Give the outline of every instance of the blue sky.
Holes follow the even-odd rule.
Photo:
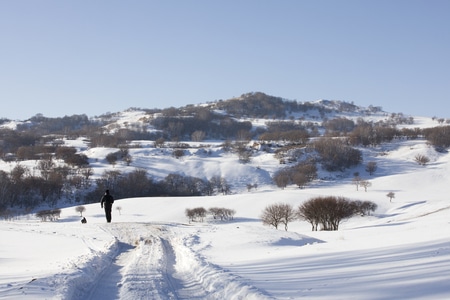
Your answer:
[[[82,113],[91,116],[120,111],[130,107],[151,108],[177,107],[230,98],[249,92],[259,91],[291,100],[310,101],[321,99],[345,100],[362,106],[377,105],[390,112],[402,112],[408,115],[450,117],[450,0],[376,0],[371,1],[303,0],[231,0],[227,1],[201,0],[122,1],[114,0],[66,1],[52,0],[0,0],[0,100],[2,104],[0,118],[25,119],[40,113],[50,118]]]

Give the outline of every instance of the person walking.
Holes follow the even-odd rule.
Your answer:
[[[111,196],[109,190],[106,190],[101,200],[101,207],[105,209],[105,214],[107,222],[110,223],[112,218],[111,212],[112,210],[112,204],[114,203],[114,199],[112,195]]]

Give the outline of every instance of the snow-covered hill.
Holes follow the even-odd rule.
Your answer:
[[[112,223],[107,224],[100,203],[85,205],[88,224],[81,224],[79,215],[73,207],[64,208],[57,222],[42,222],[31,215],[12,220],[0,222],[0,299],[440,299],[450,299],[450,203],[447,196],[449,189],[450,154],[437,152],[423,140],[408,141],[402,140],[375,148],[362,149],[365,161],[376,161],[379,169],[369,179],[373,185],[365,192],[361,188],[358,192],[352,182],[352,174],[357,171],[364,174],[363,165],[340,175],[339,180],[319,180],[305,190],[292,187],[282,190],[270,184],[268,178],[279,166],[272,154],[258,152],[249,164],[240,164],[235,156],[224,153],[211,141],[207,156],[197,149],[179,160],[143,144],[133,152],[135,166],[115,165],[115,169],[144,168],[162,177],[173,170],[200,177],[218,173],[230,179],[235,186],[243,186],[256,180],[263,183],[255,190],[209,197],[153,198],[118,199],[114,205]],[[341,224],[338,231],[312,232],[308,223],[298,221],[291,223],[287,232],[263,226],[258,216],[267,205],[280,202],[298,205],[316,195],[332,195],[375,202],[379,207],[371,217],[355,217]],[[203,222],[188,223],[184,209],[196,207],[224,207],[236,210],[235,220],[223,222],[209,218]],[[86,149],[81,140],[70,141],[90,157],[97,172],[110,167],[104,160],[107,148]],[[419,166],[413,159],[418,153],[427,155],[432,160],[425,166]],[[390,202],[386,194],[395,191],[395,198]]]
[[[133,161],[129,166],[124,163],[119,163],[113,168],[122,172],[129,172],[136,168],[145,168],[149,175],[158,180],[162,179],[170,173],[180,173],[184,175],[205,179],[209,179],[213,176],[225,177],[233,187],[236,193],[246,189],[246,185],[254,183],[263,184],[268,184],[272,182],[271,176],[282,167],[272,153],[260,151],[256,148],[252,155],[251,161],[247,164],[239,164],[237,155],[224,152],[222,148],[224,141],[182,142],[190,147],[185,151],[185,155],[179,159],[172,156],[174,150],[170,147],[178,144],[168,142],[165,149],[155,148],[153,141],[129,141],[132,146],[129,150]],[[345,102],[340,101],[320,100],[314,104],[331,111],[321,116],[317,110],[312,110],[300,113],[293,113],[290,118],[312,123],[321,124],[323,120],[337,118],[346,118],[355,122],[359,119],[363,119],[367,122],[387,122],[392,118],[390,114],[379,109],[371,110],[367,108],[351,105],[352,111],[339,111]],[[110,133],[125,128],[141,128],[147,126],[146,119],[156,117],[143,110],[135,109],[130,109],[125,111],[113,114],[105,127]],[[78,148],[80,152],[88,156],[97,176],[102,174],[106,169],[111,169],[110,165],[104,164],[106,155],[118,150],[114,148],[88,148],[84,138],[76,140],[66,140],[64,144]],[[414,121],[409,124],[399,124],[396,128],[426,128],[439,126],[438,121],[425,117],[409,117]],[[251,121],[253,128],[264,127],[269,120],[265,118],[245,118],[240,121]],[[323,174],[323,177],[335,176],[335,174]],[[152,126],[145,128],[149,131],[153,130]],[[249,147],[256,141],[249,141]]]
[[[118,149],[105,147],[89,148],[84,139],[63,139],[66,145],[75,147],[88,157],[96,179],[106,170],[127,172],[140,168],[158,181],[172,172],[206,179],[216,176],[225,177],[232,187],[233,194],[199,197],[165,197],[116,199],[113,209],[113,223],[107,224],[99,203],[85,205],[88,224],[80,224],[80,216],[73,205],[63,208],[59,221],[43,223],[32,214],[0,222],[0,299],[253,299],[450,299],[450,203],[447,196],[449,191],[450,153],[437,151],[423,140],[396,140],[392,143],[360,149],[365,162],[374,161],[378,167],[374,175],[368,175],[363,165],[337,173],[320,170],[318,179],[305,189],[290,186],[283,190],[272,184],[271,176],[282,167],[272,153],[255,149],[250,163],[240,164],[237,155],[222,151],[222,141],[186,142],[189,146],[181,158],[174,158],[171,148],[155,148],[152,141],[130,141],[131,165],[119,162],[113,166],[106,162],[106,155]],[[290,223],[288,232],[264,226],[260,219],[261,212],[269,204],[288,203],[296,207],[310,198],[324,195],[343,196],[353,200],[371,200],[379,206],[372,216],[354,217],[342,223],[337,231],[312,231],[309,223],[300,220]],[[325,116],[312,112],[290,117],[310,122],[321,122],[322,118],[346,117],[355,121],[359,118],[375,122],[388,119],[390,115],[375,108],[368,114],[366,109],[353,109],[347,112],[333,113]],[[224,207],[237,211],[234,219],[226,222],[208,218],[202,222],[189,223],[184,210],[198,207]],[[131,109],[114,115],[105,128],[112,131],[121,128],[142,127],[148,115],[145,111]],[[437,122],[429,118],[414,117],[414,123],[399,125],[406,128],[438,126]],[[372,183],[366,192],[351,183],[356,171]],[[431,162],[422,167],[414,161],[418,154],[427,156]],[[0,169],[10,172],[15,163],[0,161]],[[340,102],[321,100],[320,105],[334,109]],[[254,126],[265,126],[266,119],[251,118]],[[36,161],[25,161],[20,163],[33,171]],[[258,183],[258,188],[247,191],[246,185]],[[390,192],[396,193],[391,202],[386,195]],[[14,128],[17,123],[11,122],[2,126]]]

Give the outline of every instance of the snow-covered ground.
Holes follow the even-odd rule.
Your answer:
[[[364,161],[376,161],[379,169],[370,177],[364,170],[364,166],[350,170],[338,180],[320,180],[303,190],[291,186],[283,190],[268,184],[261,184],[256,190],[246,191],[244,185],[257,175],[261,183],[278,167],[272,154],[260,153],[247,165],[238,164],[236,157],[218,151],[207,157],[194,153],[178,161],[171,157],[161,158],[150,148],[143,147],[134,150],[135,164],[163,177],[172,170],[182,170],[187,175],[209,177],[218,174],[243,187],[238,194],[207,197],[167,197],[119,199],[114,202],[112,223],[107,223],[99,203],[85,205],[88,224],[81,224],[77,206],[64,208],[57,222],[41,222],[33,214],[9,221],[0,221],[0,299],[259,299],[450,299],[450,201],[448,197],[450,186],[450,153],[437,153],[423,141],[399,141],[376,149],[364,149]],[[316,195],[342,196],[355,200],[370,200],[379,206],[372,216],[352,218],[342,223],[338,231],[312,231],[309,223],[298,221],[291,223],[287,232],[264,226],[258,217],[267,205],[280,202],[298,205]],[[184,209],[196,207],[224,207],[236,210],[234,220],[223,222],[209,218],[201,222],[188,223]],[[109,149],[82,149],[92,160],[98,175],[105,166],[104,158]],[[352,175],[357,170],[373,184],[366,192],[352,185]],[[416,154],[428,155],[431,163],[421,167],[413,161]],[[391,203],[387,195],[390,191],[396,194]],[[115,169],[126,170],[133,167],[117,165]],[[10,166],[1,164],[8,171]]]
[[[99,204],[85,205],[88,224],[81,224],[79,215],[74,207],[64,208],[58,222],[41,222],[33,217],[0,222],[0,299],[299,299],[450,299],[450,203],[448,198],[450,154],[441,154],[426,167],[419,166],[405,159],[413,149],[405,146],[391,151],[385,161],[388,166],[380,165],[380,176],[373,179],[373,184],[367,192],[359,191],[349,182],[324,182],[303,190],[292,188],[281,190],[266,185],[250,192],[226,196],[178,198],[142,198],[117,200],[113,212],[113,223],[107,224]],[[266,205],[279,202],[291,203],[296,206],[315,195],[341,195],[349,198],[374,201],[379,206],[374,216],[353,218],[343,223],[337,232],[311,232],[309,223],[297,221],[291,224],[288,232],[263,226],[258,217]],[[185,208],[204,207],[226,207],[236,210],[235,220],[226,222],[209,220],[189,224],[184,214]],[[395,190],[396,196],[391,203],[385,194]],[[393,168],[392,175],[385,170]]]

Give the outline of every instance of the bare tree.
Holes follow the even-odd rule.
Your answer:
[[[239,158],[239,161],[243,163],[247,163],[251,161],[251,159],[252,153],[250,149],[248,149],[244,143],[236,143],[235,146],[235,148]]]
[[[450,126],[440,126],[438,127],[422,129],[422,132],[425,137],[431,145],[432,145],[436,148],[440,148],[444,149],[449,147],[450,145]]]
[[[278,225],[280,224],[283,217],[277,205],[268,205],[263,211],[261,218],[264,225],[267,225],[275,227],[275,229],[278,229]]]
[[[329,197],[319,197],[310,199],[299,206],[297,213],[298,217],[311,223],[313,232],[318,230],[318,225],[321,224],[323,230],[337,230],[341,221],[350,217],[355,214],[355,205],[347,199],[342,197],[327,196]]]
[[[391,203],[392,201],[392,199],[395,198],[395,193],[394,192],[390,192],[386,195],[390,200]]]
[[[94,173],[92,168],[82,168],[81,171],[81,173],[84,177],[87,183],[89,180],[89,179]]]
[[[107,188],[111,190],[114,190],[118,183],[121,175],[121,172],[116,170],[105,170],[99,179],[96,179],[97,186],[102,188],[100,189],[105,189]]]
[[[231,193],[231,185],[227,182],[226,178],[222,177],[220,179],[220,188],[223,195],[227,195]]]
[[[305,174],[301,173],[294,173],[292,176],[292,180],[300,189],[304,188],[309,181]]]
[[[273,175],[273,179],[277,186],[283,189],[288,185],[290,181],[290,177],[287,171],[283,169],[281,170],[280,170]]]
[[[368,162],[365,169],[369,174],[369,175],[373,175],[373,174],[377,169],[377,163],[373,161],[369,161],[371,162]]]
[[[61,211],[60,209],[53,209],[51,210],[44,210],[38,211],[35,215],[37,216],[35,217],[41,218],[42,221],[47,221],[48,218],[51,221],[56,221],[60,217]]]
[[[132,162],[133,160],[131,155],[129,154],[127,154],[123,159],[123,160],[126,164],[128,167]]]
[[[257,184],[256,183],[254,184],[247,184],[246,186],[249,193],[253,187],[256,191],[257,187]]]
[[[362,180],[359,176],[359,173],[355,173],[353,180],[352,178],[352,182],[356,187],[357,192],[359,189],[359,185],[360,185]]]
[[[41,176],[44,180],[48,180],[51,172],[55,165],[55,164],[51,158],[47,159],[42,159],[38,161],[38,167],[37,167],[40,171],[41,172]]]
[[[79,205],[81,206],[77,206],[75,209],[76,212],[80,213],[81,218],[83,216],[82,213],[86,211],[86,210],[85,206]]]
[[[289,230],[288,229],[288,223],[292,222],[293,221],[297,218],[296,213],[292,205],[288,204],[281,204],[280,203],[279,208],[283,217],[281,221],[285,226],[285,231]]]
[[[189,223],[193,222],[195,219],[195,211],[194,213],[193,209],[190,209],[186,208],[185,211],[186,218],[187,216],[189,220]]]
[[[19,164],[18,164],[11,170],[10,174],[11,180],[15,183],[17,183],[21,181],[25,175],[25,174],[29,172],[29,169],[26,167]]]
[[[295,220],[296,216],[295,212],[292,206],[287,204],[278,203],[280,204],[275,204],[267,206],[263,211],[261,218],[264,225],[274,226],[277,230],[280,223],[285,225],[285,229],[287,232],[288,223]]]
[[[355,214],[358,214],[362,216],[368,215],[377,209],[377,204],[373,203],[375,202],[367,201],[361,201],[357,200],[352,202],[353,206],[354,206]]]
[[[108,163],[114,166],[117,162],[118,159],[117,154],[118,153],[109,153],[108,155],[107,153],[106,159]]]
[[[328,171],[336,171],[341,170],[355,166],[361,163],[362,159],[362,152],[349,146],[348,146],[347,142],[339,139],[321,138],[312,143],[314,148],[318,153],[321,157],[321,163],[324,168]]]
[[[204,140],[206,136],[205,132],[200,130],[198,130],[194,131],[191,135],[191,139],[196,142],[199,142]]]
[[[205,208],[201,207],[196,207],[198,208],[190,209],[186,209],[185,212],[186,216],[188,217],[190,222],[193,221],[197,220],[197,218],[200,218],[200,220],[202,223],[205,217],[206,217],[207,211]]]
[[[371,186],[372,185],[371,182],[370,182],[366,180],[362,180],[361,179],[360,184],[364,189],[366,193],[367,192],[367,188]]]
[[[165,143],[165,139],[163,138],[158,138],[155,142],[154,140],[154,144],[155,148],[161,148],[163,147]]]
[[[312,231],[317,231],[319,225],[321,221],[321,217],[319,209],[320,207],[317,202],[319,200],[310,199],[299,206],[297,212],[297,217],[302,220],[304,220],[310,223],[312,227]]]
[[[239,129],[236,135],[236,139],[242,141],[247,141],[251,140],[251,134],[249,130],[247,130],[241,129],[240,131]]]
[[[120,216],[121,214],[122,207],[120,206],[116,206],[116,209],[119,213]]]
[[[233,219],[233,217],[235,214],[236,213],[235,210],[231,209],[215,207],[213,207],[208,210],[208,213],[212,215],[214,219],[227,220]]]

